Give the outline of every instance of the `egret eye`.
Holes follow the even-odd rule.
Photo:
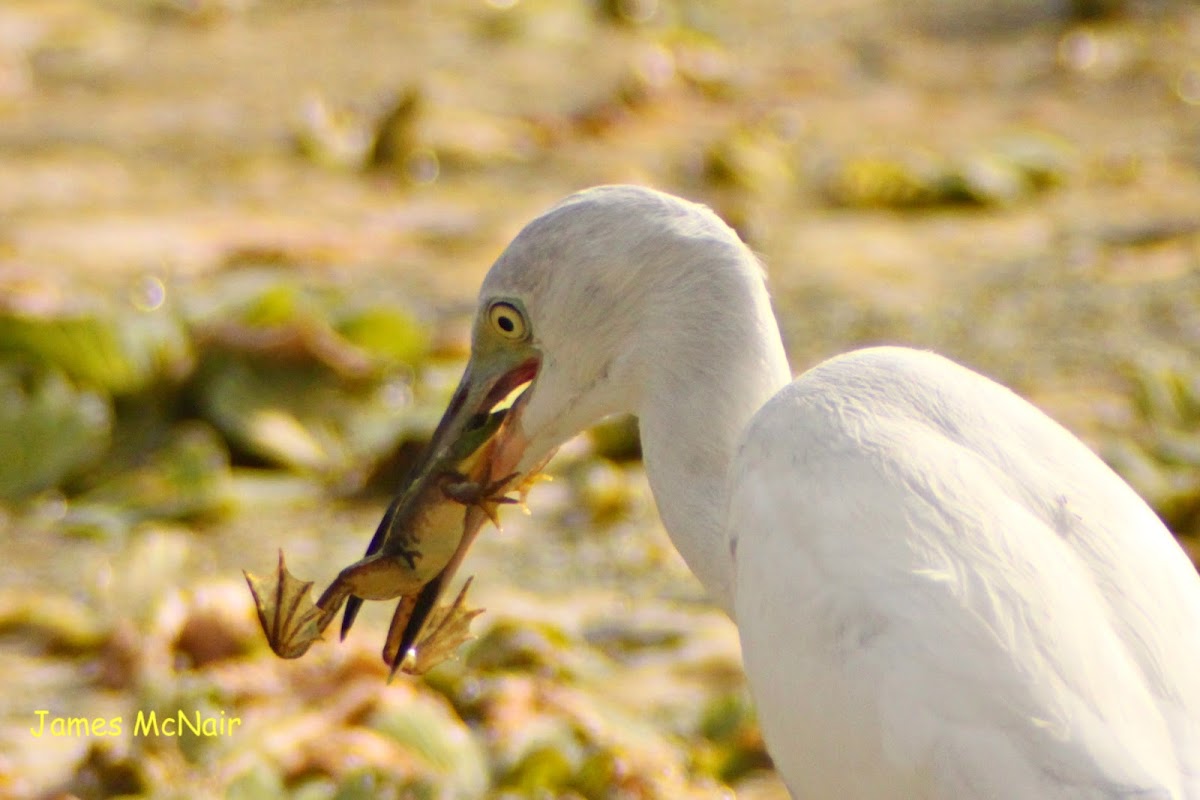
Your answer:
[[[527,331],[527,326],[522,312],[513,304],[502,301],[493,304],[488,310],[489,320],[494,330],[505,339],[518,340],[525,338]]]

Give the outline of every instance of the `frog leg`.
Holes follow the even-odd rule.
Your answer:
[[[503,504],[514,504],[518,501],[505,495],[509,484],[519,473],[514,473],[491,482],[474,481],[457,472],[451,472],[447,474],[450,480],[443,483],[442,490],[445,496],[465,506],[475,506],[481,509],[499,529],[500,525],[498,514],[498,507]]]
[[[373,601],[388,600],[411,593],[420,587],[414,583],[413,575],[416,569],[416,561],[421,555],[420,551],[388,547],[343,569],[318,600],[317,606],[331,617],[340,609],[344,601],[351,596]]]
[[[349,596],[358,596],[373,600],[384,600],[415,592],[419,587],[412,584],[411,570],[415,568],[417,553],[405,551],[395,556],[379,554],[367,557],[342,570],[314,605],[310,593],[312,582],[299,580],[288,570],[281,550],[276,572],[272,579],[244,573],[253,595],[260,624],[273,651],[281,657],[290,659],[302,656],[323,633]]]
[[[378,525],[365,553],[364,557],[368,557],[377,553],[382,547],[400,509],[403,505],[406,495],[400,495],[392,500]],[[345,639],[363,603],[363,599],[352,595],[348,598],[340,632],[340,639]]]
[[[400,653],[405,631],[408,627],[419,598],[419,594],[410,594],[402,597],[395,610],[389,628],[382,653],[383,660],[390,668],[389,681],[402,666],[405,654]]]
[[[405,596],[398,605],[393,617],[383,651],[383,659],[390,667],[389,682],[398,671],[420,676],[451,657],[462,644],[473,638],[469,631],[470,622],[484,610],[465,608],[466,595],[474,577],[467,579],[452,603],[435,607],[430,613],[417,616],[428,620],[419,631],[411,631],[414,611],[425,602],[436,601],[438,591]],[[405,638],[416,638],[415,642],[404,651],[400,651]]]

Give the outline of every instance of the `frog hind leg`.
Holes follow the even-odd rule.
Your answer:
[[[403,496],[398,496],[390,503],[375,532],[366,550],[364,557],[369,557],[377,553],[382,547],[387,537],[387,533],[393,524],[403,500]],[[364,599],[352,594],[347,599],[345,612],[342,619],[339,637],[343,642],[349,632],[364,601]]]
[[[461,645],[473,638],[470,632],[471,621],[482,613],[484,609],[468,609],[465,605],[465,597],[474,578],[468,578],[451,604],[438,606],[431,612],[425,631],[420,634],[411,650],[399,662],[399,669],[409,674],[421,675],[453,656]]]
[[[445,572],[443,571],[418,591],[415,595],[407,596],[400,603],[393,618],[384,650],[384,660],[390,667],[389,682],[401,668],[406,657],[415,644],[431,614],[441,593]]]
[[[404,634],[415,610],[419,594],[404,595],[397,605],[392,618],[382,653],[383,661],[390,667],[389,682],[402,665],[408,649],[402,649],[402,644],[405,638]]]

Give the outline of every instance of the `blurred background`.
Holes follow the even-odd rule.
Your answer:
[[[492,260],[525,222],[565,194],[597,183],[642,182],[713,205],[764,258],[794,370],[859,344],[900,343],[936,349],[1016,388],[1084,438],[1151,502],[1195,557],[1200,542],[1200,4],[1117,0],[738,0],[5,0],[0,7],[0,684],[0,798],[780,798],[741,677],[735,629],[711,607],[661,531],[638,461],[636,426],[619,419],[566,446],[530,497],[531,517],[506,509],[504,531],[486,530],[461,574],[475,574],[476,641],[427,677],[386,682],[379,653],[391,608],[371,603],[346,643],[331,637],[299,661],[281,662],[266,649],[240,570],[269,573],[282,547],[294,573],[323,586],[360,555],[388,499],[431,430],[464,363],[476,289]],[[231,734],[134,736],[137,712],[242,720]],[[89,724],[38,738],[38,711]]]

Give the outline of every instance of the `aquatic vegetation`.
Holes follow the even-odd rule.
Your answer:
[[[214,297],[192,311],[192,324],[203,354],[190,388],[202,413],[218,427],[236,449],[270,463],[318,476],[330,483],[352,489],[365,481],[374,465],[392,452],[410,432],[408,419],[412,368],[426,356],[429,334],[401,309],[385,307],[336,293],[317,293],[276,276],[251,274],[227,286],[215,286]]]
[[[1200,554],[1197,542],[1200,537],[1200,388],[1200,365],[1191,360],[1150,358],[1130,369],[1133,408],[1138,417],[1138,427],[1129,435],[1110,442],[1104,452],[1110,463],[1148,500],[1170,528],[1191,541],[1193,557]]]
[[[97,462],[110,443],[113,411],[106,397],[96,391],[76,388],[60,371],[0,363],[0,500],[17,500],[57,485]]]
[[[229,453],[310,474],[345,491],[359,486],[406,438],[423,435],[426,417],[413,413],[411,381],[430,349],[427,327],[397,305],[353,293],[313,290],[266,273],[245,273],[188,296],[184,307],[159,280],[154,297],[131,310],[84,291],[67,302],[51,293],[21,289],[6,296],[0,306],[0,392],[6,397],[0,416],[0,499],[19,500],[50,488],[67,489],[86,505],[128,506],[141,515],[175,517],[217,511],[223,502],[219,485],[229,471]],[[218,431],[183,420],[191,406]]]
[[[1007,136],[971,149],[961,155],[947,155],[929,151],[911,150],[894,154],[853,155],[842,158],[826,169],[820,179],[823,194],[830,203],[841,207],[911,209],[963,204],[1009,206],[1062,183],[1071,170],[1072,149],[1066,142],[1042,133],[1028,132]]]

